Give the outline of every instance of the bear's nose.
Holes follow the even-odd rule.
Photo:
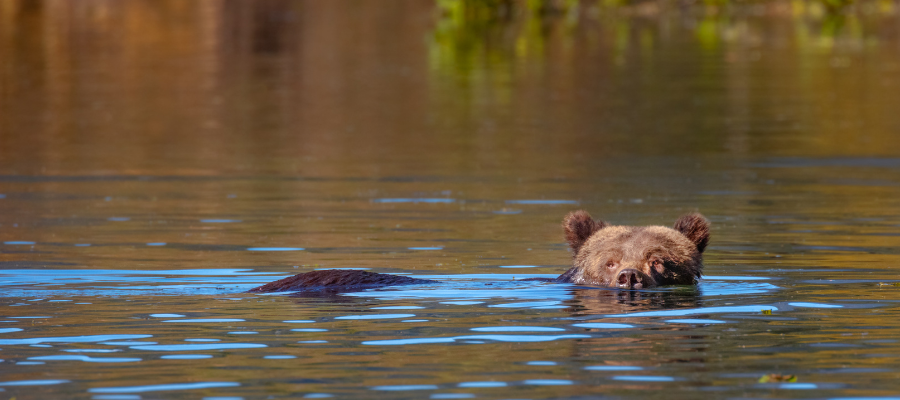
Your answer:
[[[643,277],[641,273],[635,269],[627,269],[620,271],[617,277],[617,287],[625,289],[642,289],[644,285],[643,282]]]

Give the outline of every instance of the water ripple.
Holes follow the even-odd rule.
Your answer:
[[[0,386],[36,386],[53,385],[71,382],[68,380],[21,380],[19,381],[12,381],[0,382]]]
[[[376,314],[372,315],[358,315],[338,316],[333,319],[340,320],[362,320],[381,319],[385,319],[406,318],[415,317],[415,314]]]
[[[79,343],[102,342],[113,340],[142,339],[152,337],[152,335],[144,335],[134,334],[130,335],[126,334],[124,335],[95,335],[83,336],[61,337],[28,338],[24,339],[0,339],[0,345],[10,345],[52,343]]]
[[[103,357],[97,358],[80,355],[52,355],[48,356],[43,356],[29,357],[28,360],[45,361],[51,361],[55,360],[68,361],[79,361],[95,363],[119,363],[143,361],[139,358]]]
[[[139,350],[160,351],[193,351],[214,350],[237,349],[264,348],[269,346],[264,344],[244,343],[216,343],[214,344],[187,344],[165,345],[152,345],[130,346],[131,349]]]
[[[563,339],[572,339],[589,338],[592,336],[586,335],[572,334],[568,335],[545,336],[541,335],[472,335],[449,337],[417,338],[367,341],[362,342],[363,345],[398,345],[421,344],[444,343],[450,343],[459,340],[489,340],[503,342],[540,342],[553,341]]]
[[[681,316],[699,314],[734,313],[759,313],[765,310],[771,310],[775,311],[779,309],[771,305],[748,305],[746,306],[733,306],[705,307],[690,309],[663,310],[659,311],[638,312],[627,314],[620,314],[606,315],[606,317],[614,318],[637,317],[658,317]]]
[[[236,382],[194,382],[190,383],[178,383],[168,384],[116,387],[89,388],[88,392],[93,393],[138,393],[159,391],[187,390],[212,388],[235,387],[241,386]]]

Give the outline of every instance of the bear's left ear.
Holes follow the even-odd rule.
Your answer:
[[[564,218],[563,225],[568,243],[576,256],[579,250],[582,246],[593,233],[605,227],[606,223],[602,221],[594,221],[589,214],[583,210],[571,212]]]
[[[705,217],[698,213],[692,213],[679,218],[674,225],[674,229],[686,236],[689,240],[695,244],[700,254],[704,251],[708,243],[710,235],[710,223]]]

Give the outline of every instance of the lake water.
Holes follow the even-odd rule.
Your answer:
[[[836,18],[808,1],[724,9],[639,7],[615,9],[587,5],[559,15],[498,17],[465,11],[455,2],[402,1],[3,1],[0,5],[0,398],[149,399],[414,398],[451,399],[666,398],[898,398],[900,390],[900,11],[894,2],[870,0]],[[671,224],[681,214],[699,210],[714,223],[703,282],[696,286],[628,292],[519,280],[560,275],[571,263],[560,226],[563,215],[580,208],[613,224]],[[373,290],[330,297],[245,294],[254,285],[320,268],[357,268],[442,280],[442,284]],[[796,382],[758,382],[768,374],[796,375]]]

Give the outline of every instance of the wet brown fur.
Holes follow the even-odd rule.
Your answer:
[[[602,221],[595,220],[584,210],[568,213],[563,222],[566,239],[573,252],[573,267],[558,277],[555,282],[639,289],[662,285],[683,284],[694,284],[702,272],[702,254],[709,241],[709,221],[697,212],[683,216],[674,224],[674,229],[661,226],[636,227],[632,226],[612,226]],[[259,293],[290,291],[316,291],[320,290],[347,291],[398,285],[439,283],[436,281],[356,270],[322,270],[299,274],[252,289],[248,292]],[[639,286],[629,280],[622,284],[621,274],[627,274],[640,282]]]
[[[702,215],[695,213],[683,216],[674,224],[674,229],[661,226],[638,227],[630,226],[612,226],[594,220],[585,211],[575,211],[566,216],[563,225],[574,258],[573,267],[558,278],[557,282],[584,284],[618,287],[623,286],[615,279],[625,270],[634,271],[643,278],[642,287],[678,284],[693,284],[702,274],[702,253],[709,241],[709,223]],[[589,231],[583,227],[593,225],[601,228]]]
[[[289,291],[338,289],[347,290],[360,290],[370,288],[399,285],[439,283],[437,281],[387,274],[381,274],[358,270],[320,270],[299,274],[248,290],[252,293],[263,293]]]

